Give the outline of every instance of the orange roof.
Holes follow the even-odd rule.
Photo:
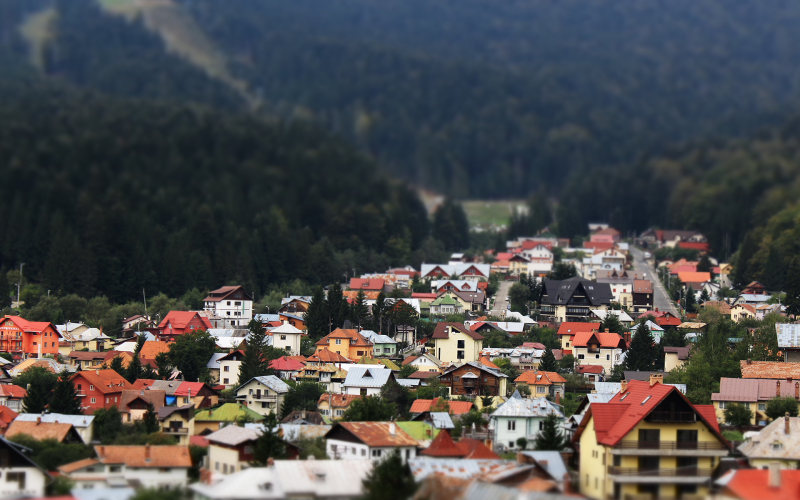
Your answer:
[[[350,342],[350,346],[357,347],[357,346],[368,347],[373,345],[355,329],[346,329],[338,328],[324,337],[315,344],[321,346],[329,345],[331,339],[348,339]]]
[[[16,435],[24,434],[33,437],[38,440],[51,439],[61,442],[65,439],[73,427],[72,424],[66,423],[23,421],[15,420],[10,425],[5,435],[6,438],[10,438]]]
[[[453,457],[464,458],[464,452],[452,439],[449,433],[446,429],[442,429],[432,441],[428,448],[421,451],[420,454],[425,456],[440,457]]]
[[[615,348],[620,346],[623,341],[621,336],[617,333],[605,332],[581,332],[576,334],[573,340],[573,345],[576,347],[585,347],[594,339],[599,343],[600,347],[607,348]]]
[[[383,290],[385,284],[385,280],[377,278],[369,278],[365,279],[357,278],[350,278],[349,288],[352,290],[366,290],[379,291]]]
[[[123,390],[135,389],[127,380],[115,371],[111,369],[99,369],[97,370],[87,370],[78,372],[73,376],[73,380],[77,377],[83,377],[90,383],[103,393],[112,393],[119,392]]]
[[[495,369],[500,370],[500,367],[499,367],[491,361],[488,357],[484,356],[483,356],[479,359],[480,363],[487,367]]]
[[[98,464],[100,462],[96,459],[90,458],[87,458],[70,463],[58,467],[58,471],[64,474],[69,474],[84,468]]]
[[[524,383],[530,385],[549,385],[566,382],[565,378],[556,372],[532,370],[525,371],[514,380],[515,383]]]
[[[114,358],[119,357],[122,361],[122,366],[127,368],[133,358],[133,354],[129,352],[125,351],[109,351],[105,353],[96,353],[102,355],[105,365],[110,365]],[[72,354],[71,352],[71,357],[73,357]]]
[[[49,325],[53,331],[57,333],[59,337],[63,337],[50,322],[39,322],[29,321],[19,316],[8,315],[3,318],[5,320],[11,320],[21,331],[32,333],[40,333],[45,330]]]
[[[601,323],[599,322],[564,322],[560,324],[558,331],[558,335],[574,335],[581,332],[589,332],[600,329]]]
[[[417,447],[417,441],[415,440],[393,422],[382,422],[364,421],[362,422],[340,422],[337,425],[345,429],[362,442],[371,447],[397,447],[406,446]]]
[[[347,394],[339,394],[323,393],[320,397],[318,401],[318,405],[324,402],[328,402],[331,406],[331,408],[347,408],[354,401],[363,397],[361,395]]]
[[[149,468],[190,468],[192,464],[188,446],[180,446],[166,445],[162,446],[144,445],[99,445],[94,447],[98,460],[105,464],[124,464],[128,467]]]
[[[344,298],[349,302],[351,302],[357,298],[359,291],[353,290],[348,290],[342,292]],[[376,300],[381,292],[376,291],[362,290],[366,300]]]
[[[168,323],[171,323],[172,327],[178,329],[184,329],[197,315],[207,330],[213,328],[208,318],[201,315],[196,311],[171,311],[162,319],[157,328],[162,329],[166,327]]]
[[[404,366],[408,365],[409,364],[415,360],[419,358],[420,357],[416,355],[412,355],[407,357],[403,360],[403,361],[401,365]]]
[[[740,363],[742,378],[771,379],[789,379],[796,380],[800,379],[800,362],[785,362],[763,361],[752,361],[742,360]]]
[[[754,306],[749,304],[739,303],[741,304],[737,304],[732,308],[740,307],[753,314],[755,314],[756,310]]]
[[[409,413],[421,413],[431,411],[431,408],[436,408],[441,398],[436,398],[434,399],[418,399],[413,402]],[[473,403],[468,401],[460,401],[444,400],[448,407],[448,413],[455,415],[460,415],[468,413],[472,409]]]
[[[463,438],[455,443],[463,453],[463,458],[470,459],[499,459],[502,457],[499,456],[486,446],[483,441],[476,439],[469,439]]]
[[[18,415],[17,412],[5,406],[0,405],[0,429],[6,429],[10,423],[14,421]]]
[[[27,395],[27,391],[23,388],[19,386],[12,384],[2,384],[0,387],[0,396],[3,396],[14,399],[22,399]]]
[[[164,352],[168,352],[170,347],[169,343],[165,342],[157,341],[145,341],[142,348],[140,352],[140,359],[150,359],[154,360],[158,354]]]
[[[669,395],[674,394],[683,399],[687,405],[694,409],[709,428],[723,443],[727,443],[720,434],[718,424],[712,408],[710,412],[706,405],[692,405],[675,387],[656,383],[651,386],[649,382],[633,380],[629,382],[625,391],[617,394],[607,403],[593,403],[589,411],[594,419],[595,431],[598,443],[611,446],[615,445],[625,436]]]
[[[724,492],[729,494],[733,497],[744,500],[781,500],[793,498],[800,498],[800,470],[792,469],[786,469],[778,471],[780,475],[780,484],[776,487],[769,486],[769,470],[759,469],[741,469],[732,471],[734,477],[724,486]]]
[[[678,277],[682,283],[705,283],[711,281],[711,274],[708,272],[698,272],[682,271],[678,273]]]
[[[537,477],[533,477],[521,483],[516,485],[516,488],[522,491],[553,492],[558,492],[558,486],[556,482],[552,480]]]
[[[313,355],[306,359],[310,363],[351,363],[352,361],[345,357],[341,355],[326,348],[322,348]]]

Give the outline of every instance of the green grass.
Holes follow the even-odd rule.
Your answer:
[[[461,202],[468,219],[470,227],[478,227],[484,229],[503,227],[507,226],[514,211],[521,208],[525,209],[525,202],[521,200],[466,200]]]

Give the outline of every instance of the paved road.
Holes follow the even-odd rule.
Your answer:
[[[654,307],[660,310],[665,310],[670,312],[680,318],[680,314],[676,306],[669,296],[665,288],[658,278],[656,271],[650,263],[644,257],[644,253],[641,249],[631,246],[630,250],[633,257],[633,267],[636,274],[646,279],[650,279],[653,284],[654,292]]]
[[[489,315],[494,316],[504,317],[506,313],[508,302],[508,293],[511,287],[517,281],[507,281],[503,280],[499,282],[498,290],[495,295],[494,303],[492,308],[489,312]]]

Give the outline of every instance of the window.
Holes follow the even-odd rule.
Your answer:
[[[462,350],[458,350],[457,353],[457,359],[465,359],[465,351]]]
[[[463,340],[458,340],[457,343],[457,348],[459,349],[463,349],[465,346],[465,341]]]
[[[91,403],[96,403],[96,398],[92,397],[91,399]]]
[[[727,407],[727,402],[723,401],[720,401],[719,404],[719,408],[722,409],[726,409]],[[760,406],[759,404],[759,409],[761,409]]]
[[[600,355],[598,354],[596,354],[596,359],[599,359]]]
[[[377,449],[373,449],[371,452],[371,456],[374,457],[380,457],[381,455],[381,451],[383,450]]]
[[[341,345],[341,339],[335,339],[335,344],[337,345]]]
[[[366,454],[366,449],[361,449],[361,456],[365,456]]]
[[[515,447],[514,446],[514,442],[513,441],[509,441],[508,447],[511,448]]]
[[[539,424],[539,429],[540,431],[543,430],[544,426],[544,421],[540,421]]]
[[[766,409],[766,403],[758,403],[758,410],[761,411],[765,411]],[[721,401],[720,406],[720,408],[723,408],[722,403]]]
[[[514,431],[516,427],[516,421],[512,420],[509,420],[507,423],[507,430],[512,431]]]
[[[229,385],[229,380],[230,379],[226,378],[222,380],[224,385]]]
[[[121,466],[117,465],[111,465],[109,468],[109,472],[112,473],[120,472],[121,470]]]
[[[285,335],[281,335],[280,338],[280,340],[286,340],[287,336]]]
[[[584,354],[578,354],[578,359],[582,360],[585,357]]]
[[[18,486],[18,489],[24,489],[26,484],[26,472],[8,472],[6,475],[6,482],[11,483],[16,482]]]
[[[94,386],[92,385],[90,385],[89,390],[93,390],[92,391],[94,390]]]
[[[537,386],[537,393],[542,393],[546,392],[547,388],[544,386]]]
[[[606,360],[610,360],[610,355],[606,355]]]
[[[227,365],[226,364],[223,368],[224,373],[225,372],[228,372],[230,367]]]

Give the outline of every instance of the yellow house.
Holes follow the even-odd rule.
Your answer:
[[[194,419],[195,409],[193,405],[190,404],[182,406],[165,406],[158,411],[158,415],[162,432],[176,437],[179,445],[188,445],[190,437],[195,434],[195,421]]]
[[[689,356],[690,346],[682,347],[665,346],[664,349],[664,371],[669,372],[684,365]]]
[[[711,394],[711,400],[716,412],[718,422],[725,422],[725,410],[732,404],[738,404],[743,406],[751,412],[751,426],[770,420],[765,411],[769,400],[778,397],[789,397],[800,401],[800,381],[790,379],[791,374],[785,373],[789,380],[784,380],[748,378],[733,378],[721,377],[720,382],[720,392]],[[783,365],[786,363],[777,363]]]
[[[316,343],[316,352],[327,349],[351,360],[357,360],[363,357],[372,357],[373,353],[373,344],[364,337],[355,329],[346,329],[338,328],[324,337]]]
[[[720,459],[729,453],[729,444],[721,434],[712,407],[708,405],[693,405],[674,387],[661,384],[661,376],[653,376],[650,381],[631,381],[607,403],[591,403],[573,439],[579,445],[579,489],[582,494],[597,499],[650,498],[704,498],[708,496],[712,472],[719,463]]]
[[[731,320],[737,323],[745,319],[752,319],[756,318],[756,311],[755,307],[749,304],[737,304],[731,308],[730,314]]]
[[[467,362],[479,360],[482,347],[483,336],[459,323],[450,323],[440,322],[437,325],[432,336],[434,350],[434,354],[442,363],[449,364],[462,364]]]

